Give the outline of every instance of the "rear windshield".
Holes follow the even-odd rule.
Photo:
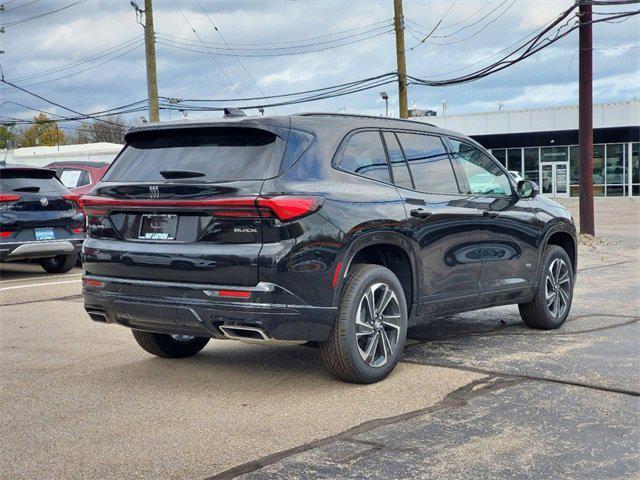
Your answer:
[[[43,192],[65,192],[66,188],[55,176],[55,171],[23,169],[14,169],[8,168],[6,169],[0,169],[0,193],[19,192],[32,192],[36,193]]]
[[[272,159],[276,153],[277,136],[267,131],[247,128],[212,128],[208,129],[143,132],[132,137],[125,148],[104,177],[102,181],[161,181],[165,180],[217,182],[244,180],[264,179],[270,176]]]

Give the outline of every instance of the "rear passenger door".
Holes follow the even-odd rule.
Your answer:
[[[474,203],[461,193],[453,166],[440,136],[415,133],[385,131],[383,135],[388,153],[394,182],[405,203],[407,218],[405,226],[408,234],[412,239],[421,264],[419,292],[420,300],[418,315],[422,316],[443,311],[462,310],[478,302],[481,261],[477,253],[480,236],[480,214]]]
[[[472,144],[452,138],[450,142],[453,155],[465,182],[465,189],[483,214],[481,240],[482,250],[482,261],[481,290],[484,302],[491,303],[516,298],[528,289],[533,282],[537,261],[537,248],[538,228],[535,214],[529,205],[530,201],[526,199],[521,199],[516,195],[506,170],[493,158]]]

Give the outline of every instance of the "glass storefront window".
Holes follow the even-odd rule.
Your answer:
[[[532,181],[538,184],[539,180],[539,148],[524,148],[524,179]]]
[[[506,150],[504,149],[492,149],[491,152],[494,157],[504,166],[506,166]]]
[[[605,170],[604,149],[604,145],[594,145],[593,154],[593,172],[594,196],[604,196]]]
[[[570,177],[570,196],[579,196],[579,146],[570,146],[569,149],[570,169],[569,173]]]
[[[622,185],[628,182],[627,180],[624,163],[624,144],[606,144],[606,183],[608,186],[613,185]]]
[[[511,171],[515,171],[522,175],[522,149],[507,149],[507,170]]]
[[[634,143],[631,147],[631,160],[630,164],[631,174],[631,184],[632,182],[631,191],[632,195],[636,196],[640,195],[640,143]]]

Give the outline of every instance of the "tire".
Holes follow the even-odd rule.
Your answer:
[[[147,352],[162,358],[182,358],[192,356],[201,351],[210,339],[206,337],[192,337],[186,340],[180,340],[171,335],[137,330],[132,330],[133,335],[137,343]]]
[[[407,323],[407,304],[401,283],[391,271],[383,266],[366,264],[358,264],[351,267],[351,271],[342,289],[336,321],[328,339],[320,345],[321,353],[324,362],[333,375],[347,382],[367,384],[377,382],[389,375],[398,362],[406,339]],[[379,309],[387,291],[393,294],[389,299],[381,317],[372,316],[367,304],[366,294],[373,298],[376,312],[380,314]]]
[[[65,273],[71,270],[76,264],[78,260],[78,253],[67,255],[60,255],[53,257],[40,260],[40,263],[43,269],[49,273]]]
[[[531,328],[548,330],[559,328],[565,321],[569,314],[572,302],[574,282],[574,274],[571,262],[565,250],[558,246],[548,245],[544,252],[535,297],[528,303],[519,304],[519,311],[524,324]]]

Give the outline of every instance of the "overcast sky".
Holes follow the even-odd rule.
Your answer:
[[[313,89],[389,72],[396,69],[392,0],[199,0],[203,8],[194,0],[154,0],[155,26],[158,37],[182,43],[157,44],[159,95],[181,98],[222,98],[262,96]],[[0,36],[0,59],[6,79],[61,104],[86,113],[123,105],[146,97],[144,50],[141,39],[143,31],[128,0],[88,0],[59,12],[8,27]],[[550,21],[572,2],[558,0],[405,0],[406,36],[408,73],[420,77],[449,78],[440,74],[468,66],[498,52]],[[440,88],[414,86],[409,89],[410,106],[440,110],[443,98],[447,100],[449,114],[506,109],[577,104],[578,40],[577,31],[528,60],[488,78],[459,86]],[[621,23],[601,23],[594,26],[594,103],[622,101],[640,97],[640,15]],[[356,94],[277,109],[277,113],[304,111],[344,111],[379,115],[384,112],[384,102],[377,93],[384,88],[389,94],[392,113],[397,116],[397,90],[395,84]],[[243,57],[242,64],[233,56],[216,55],[213,51],[193,52],[175,47],[204,50],[200,41],[221,42],[212,21],[237,54],[291,53],[288,41],[306,44],[315,49],[331,46],[336,34],[345,41],[362,40],[348,45],[300,55]],[[74,4],[74,0],[0,0],[6,11],[0,14],[1,25]],[[0,98],[64,115],[68,112],[5,86],[0,87]],[[1,107],[0,118],[28,118],[34,113],[12,104]],[[83,60],[97,54],[102,55],[76,67],[39,75],[49,70]],[[622,7],[597,7],[596,11],[627,11],[639,8],[638,4]],[[430,40],[413,48],[434,26],[444,16]],[[216,113],[189,113],[190,118],[220,115]],[[466,73],[491,62],[485,62],[458,73]],[[277,46],[278,50],[255,51],[260,48]],[[197,30],[195,35],[187,21]]]

